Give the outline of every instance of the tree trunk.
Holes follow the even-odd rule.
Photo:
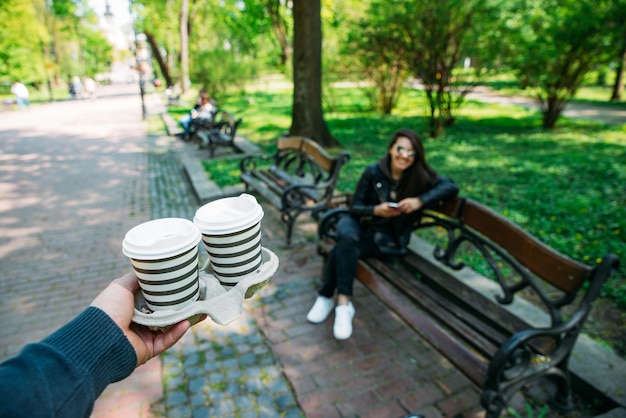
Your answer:
[[[287,39],[287,32],[285,23],[281,9],[281,0],[265,0],[265,6],[270,18],[271,24],[274,34],[276,37],[281,49],[280,60],[281,66],[286,65],[290,58],[289,47]]]
[[[190,85],[189,75],[188,48],[188,20],[189,0],[182,0],[180,18],[180,31],[181,53],[181,87],[183,94]]]
[[[542,109],[542,124],[543,128],[549,130],[554,128],[561,114],[567,103],[567,102],[561,99],[554,97],[548,97],[546,101],[547,102],[545,108]]]
[[[621,53],[621,59],[618,63],[616,70],[616,75],[614,85],[612,91],[612,95],[609,101],[620,101],[621,97],[624,92],[624,81],[623,77],[624,71],[624,64],[626,61],[626,42],[625,40]]]
[[[289,130],[291,135],[299,135],[309,137],[325,147],[329,147],[339,145],[337,141],[331,134],[323,117],[322,102],[321,96],[322,92],[321,77],[321,50],[322,38],[320,13],[321,9],[320,0],[295,0],[293,4],[294,28],[293,74],[294,82],[292,118],[292,124]]]
[[[167,87],[172,87],[173,83],[167,64],[163,58],[156,42],[154,35],[148,31],[144,31],[151,48],[152,54],[156,59],[160,69],[161,73],[165,80]]]

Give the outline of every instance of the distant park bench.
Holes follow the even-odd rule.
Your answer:
[[[299,136],[285,136],[278,139],[276,153],[270,156],[251,155],[242,159],[240,164],[241,172],[241,179],[247,190],[261,196],[281,211],[281,220],[287,224],[286,243],[290,245],[294,223],[299,215],[309,211],[316,220],[321,213],[329,209],[341,168],[349,161],[349,153],[342,152],[334,158],[316,142],[311,139]]]
[[[167,101],[167,105],[170,106],[178,106],[181,104],[180,99],[181,96],[180,93],[175,93],[172,88],[167,88],[164,92],[165,97]]]
[[[224,146],[232,148],[235,152],[243,152],[238,147],[235,141],[236,132],[238,127],[242,122],[242,118],[236,119],[231,113],[221,111],[211,120],[205,120],[201,119],[193,120],[190,127],[192,132],[198,139],[201,145],[209,149],[211,158],[213,158],[217,147]]]

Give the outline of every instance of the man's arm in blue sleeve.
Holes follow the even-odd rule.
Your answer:
[[[69,417],[74,418],[89,417],[96,399],[110,383],[121,380],[130,375],[136,366],[137,358],[133,348],[121,330],[106,313],[95,307],[89,307],[70,322],[39,343],[27,345],[20,354],[0,365],[0,418],[11,417]]]

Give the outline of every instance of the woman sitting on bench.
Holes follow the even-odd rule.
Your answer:
[[[217,111],[217,106],[215,100],[211,99],[209,95],[203,90],[201,90],[195,106],[190,112],[190,113],[182,117],[179,122],[184,131],[184,140],[189,142],[190,138],[191,125],[195,122],[201,120],[212,122]]]
[[[334,338],[344,340],[352,336],[352,320],[356,312],[351,302],[354,279],[359,258],[380,257],[405,254],[413,225],[421,216],[423,209],[442,200],[454,197],[459,191],[454,181],[438,175],[426,162],[422,141],[417,133],[409,129],[401,129],[394,134],[384,157],[364,170],[358,182],[350,207],[350,214],[342,217],[337,224],[337,241],[330,253],[323,273],[323,284],[313,306],[307,315],[307,320],[313,323],[322,323],[335,307],[335,317],[333,329]],[[337,291],[337,306],[332,298]]]

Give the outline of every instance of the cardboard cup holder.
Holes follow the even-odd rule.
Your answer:
[[[197,322],[200,316],[205,314],[218,324],[226,325],[241,316],[243,305],[243,300],[251,297],[261,288],[267,284],[270,278],[277,270],[279,263],[278,257],[271,251],[262,246],[262,262],[257,271],[244,277],[235,286],[224,286],[214,275],[209,262],[200,272],[199,277],[200,296],[198,300],[179,310],[168,310],[150,311],[147,307],[144,297],[140,291],[135,294],[135,309],[132,322],[146,326],[154,330],[166,330],[170,326],[188,318],[193,323]]]

